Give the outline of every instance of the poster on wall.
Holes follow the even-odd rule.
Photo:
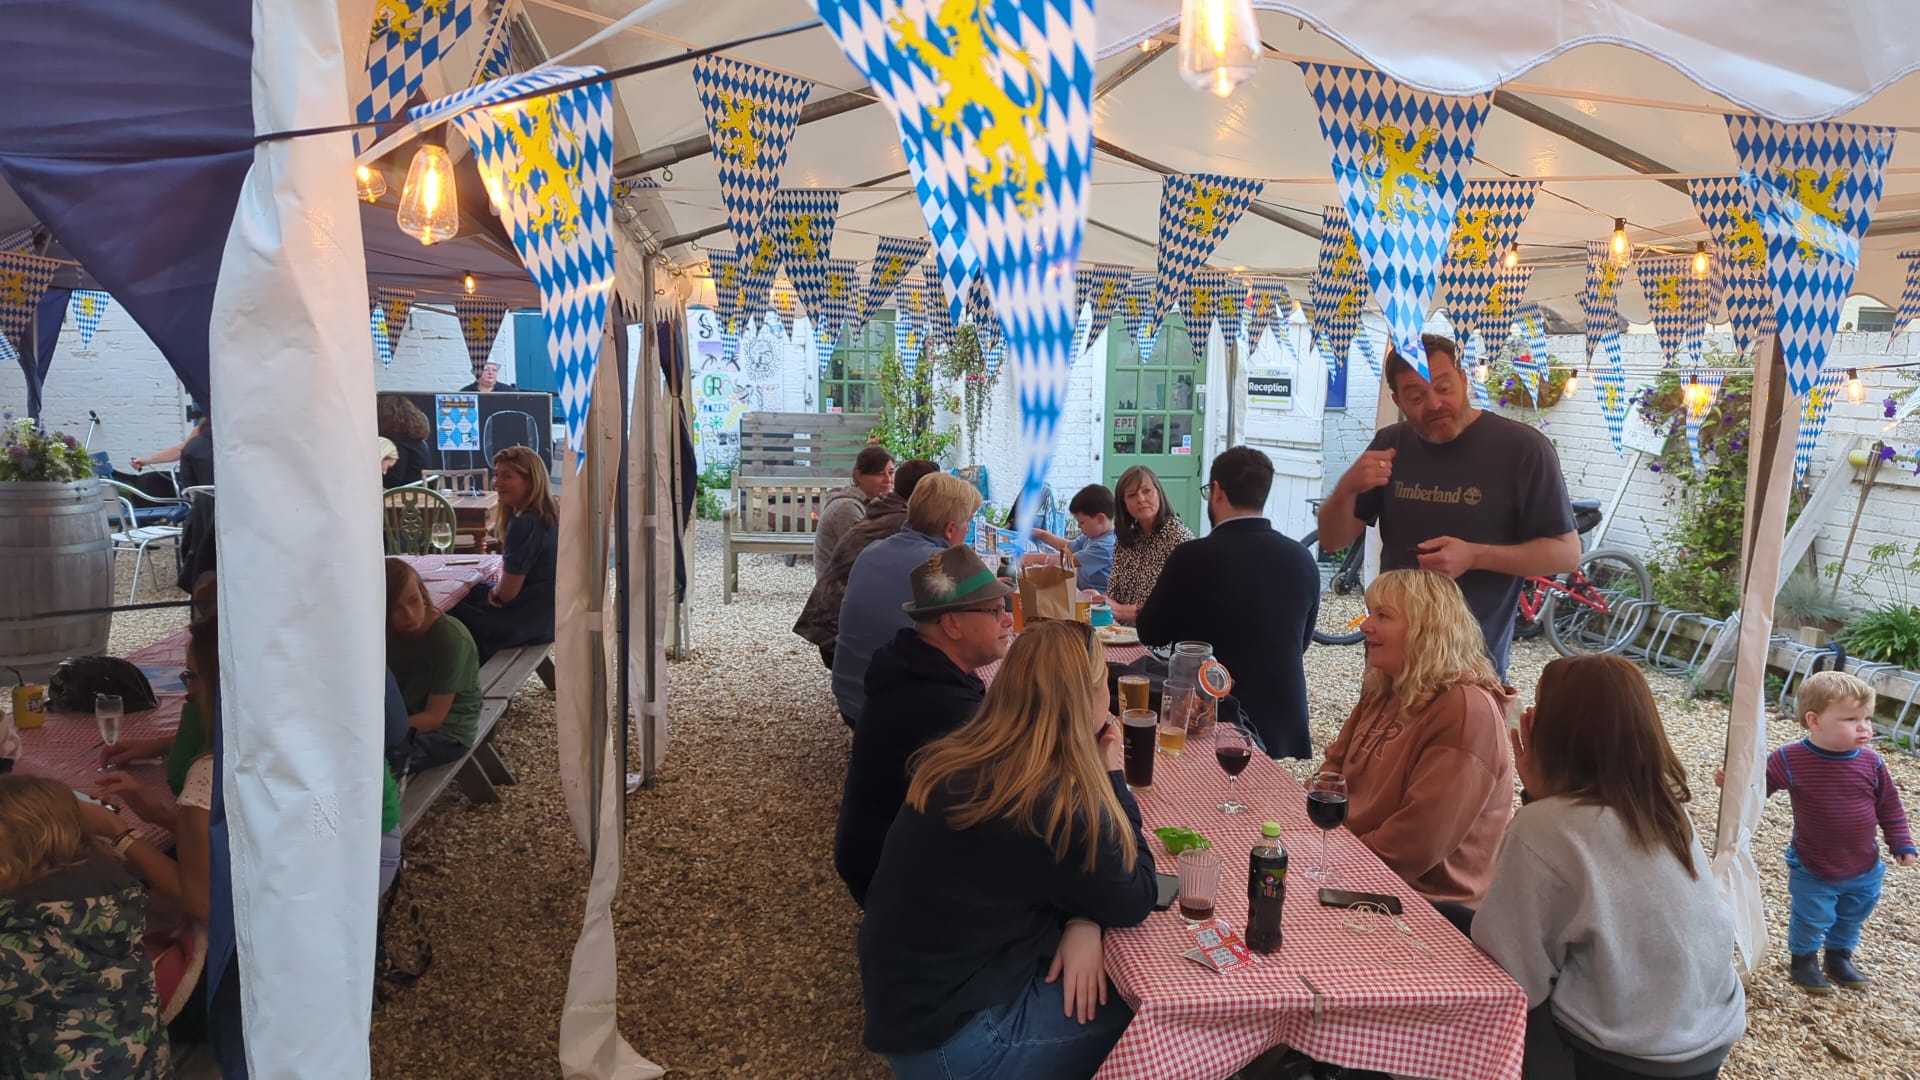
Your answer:
[[[442,394],[435,397],[437,448],[442,451],[476,451],[480,450],[479,399],[478,394]]]

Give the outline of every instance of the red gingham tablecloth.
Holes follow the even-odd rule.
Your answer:
[[[1227,793],[1227,777],[1214,760],[1209,739],[1201,736],[1179,758],[1157,757],[1153,788],[1136,796],[1147,829],[1184,824],[1210,838],[1223,863],[1216,913],[1244,931],[1248,856],[1264,820],[1279,822],[1290,858],[1281,950],[1248,967],[1218,975],[1180,955],[1194,945],[1176,911],[1155,912],[1139,927],[1108,931],[1105,939],[1107,972],[1135,1010],[1135,1017],[1097,1075],[1102,1080],[1211,1080],[1229,1075],[1275,1044],[1285,1044],[1324,1062],[1435,1080],[1511,1080],[1520,1074],[1526,1019],[1525,992],[1344,828],[1329,833],[1335,887],[1401,896],[1406,926],[1432,953],[1420,952],[1385,920],[1369,917],[1370,934],[1357,933],[1346,925],[1356,917],[1317,903],[1318,884],[1302,873],[1318,858],[1321,832],[1306,819],[1304,789],[1280,767],[1258,754],[1240,778],[1235,798],[1251,809],[1229,816],[1216,809]],[[1149,836],[1160,872],[1177,871],[1157,837]]]
[[[92,794],[100,771],[101,740],[94,718],[89,714],[50,713],[43,727],[20,731],[22,749],[14,767],[20,773],[46,777]],[[145,738],[169,734],[177,730],[186,693],[179,677],[185,666],[189,632],[184,629],[131,654],[128,659],[144,670],[159,700],[157,708],[124,716],[121,739]],[[444,611],[454,607],[478,582],[496,579],[500,570],[500,556],[433,556],[407,557],[420,572],[437,606]],[[124,769],[157,799],[169,796],[163,760],[138,762]],[[129,808],[120,810],[140,838],[158,846],[169,846],[172,839],[164,829],[140,820]]]

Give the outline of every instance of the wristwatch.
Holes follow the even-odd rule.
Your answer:
[[[124,830],[115,837],[111,845],[112,852],[118,858],[124,859],[127,851],[136,838],[134,829],[129,828]]]

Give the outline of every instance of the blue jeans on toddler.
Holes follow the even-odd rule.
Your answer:
[[[1093,1076],[1132,1018],[1132,1010],[1109,983],[1107,1003],[1098,1007],[1095,1019],[1084,1025],[1064,1014],[1063,982],[1045,983],[1043,971],[1011,1002],[977,1012],[938,1049],[910,1054],[890,1054],[886,1057],[898,1080],[985,1080],[989,1078],[1063,1080]]]
[[[1790,952],[1796,956],[1817,952],[1822,947],[1833,950],[1852,951],[1857,947],[1862,927],[1874,909],[1880,896],[1885,869],[1885,863],[1877,859],[1871,869],[1852,879],[1836,882],[1821,879],[1803,867],[1790,846],[1784,856],[1789,866],[1791,907],[1789,933]]]

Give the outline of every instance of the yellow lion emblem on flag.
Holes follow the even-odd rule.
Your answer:
[[[566,129],[554,115],[555,97],[547,95],[507,108],[506,126],[515,134],[515,162],[507,171],[505,179],[508,187],[523,193],[531,207],[526,227],[535,234],[552,230],[560,242],[569,242],[579,235],[581,210],[575,191],[578,187],[583,148],[579,134]],[[569,160],[563,163],[560,149],[564,146],[572,148]]]
[[[1040,208],[1045,170],[1037,148],[1044,130],[1041,124],[1042,91],[1040,75],[1032,60],[987,14],[987,0],[944,0],[934,18],[941,41],[930,40],[905,14],[896,15],[888,24],[897,42],[925,65],[941,88],[941,101],[928,111],[935,130],[950,137],[956,135],[969,106],[984,114],[974,145],[987,164],[984,168],[968,164],[972,192],[990,197],[1003,186],[1015,186],[1018,209],[1029,217]],[[1024,105],[1015,101],[1001,78],[1017,67],[1025,70],[1032,100]]]
[[[1398,221],[1402,213],[1409,212],[1424,217],[1433,213],[1427,196],[1437,181],[1437,173],[1423,167],[1427,152],[1440,135],[1437,129],[1427,127],[1415,136],[1393,125],[1383,124],[1376,128],[1359,125],[1362,130],[1372,137],[1373,144],[1362,157],[1361,165],[1371,173],[1377,206],[1383,221]]]

